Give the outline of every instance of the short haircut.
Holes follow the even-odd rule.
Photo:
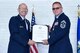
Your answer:
[[[55,2],[51,5],[58,4],[62,7],[62,4],[59,2],[57,1]]]
[[[19,8],[20,10],[20,6],[23,5],[27,6],[26,7],[28,6],[24,3],[23,3],[19,4],[18,10]]]

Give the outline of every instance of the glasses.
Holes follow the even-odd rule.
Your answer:
[[[62,7],[55,7],[57,8],[52,8],[52,10],[57,10],[61,8]]]

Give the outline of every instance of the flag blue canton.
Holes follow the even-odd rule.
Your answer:
[[[80,17],[78,17],[77,29],[77,37],[78,49],[78,53],[80,53]]]
[[[33,26],[34,25],[37,23],[35,21],[35,17],[34,12],[32,12],[32,16],[31,23],[31,30]]]

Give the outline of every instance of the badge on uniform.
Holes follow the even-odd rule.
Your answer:
[[[55,22],[54,26],[58,25],[58,22]]]
[[[59,23],[57,22],[59,21],[55,22],[53,29],[54,31],[54,29]]]
[[[18,26],[21,28],[23,28],[23,26]]]
[[[64,19],[62,22],[61,20],[60,26],[63,30],[66,26],[66,21]]]
[[[47,37],[50,38],[50,35]]]

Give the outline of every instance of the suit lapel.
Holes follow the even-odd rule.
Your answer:
[[[26,25],[24,20],[22,20],[22,18],[20,16],[19,14],[17,17],[19,21],[21,27],[22,25],[24,29],[25,28],[26,30]]]
[[[20,24],[24,26],[23,27],[27,30],[29,29],[29,23],[27,19],[26,18],[26,24],[25,21],[23,20],[22,19],[19,14],[18,16],[17,16],[20,21]],[[26,25],[27,23],[28,29],[26,29]]]

